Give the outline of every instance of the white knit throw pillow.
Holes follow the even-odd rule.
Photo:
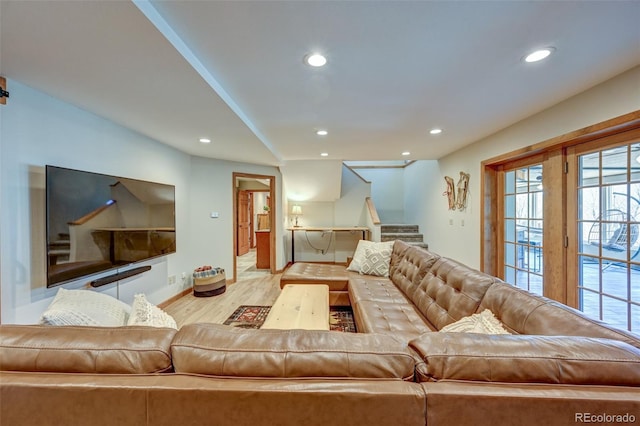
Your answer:
[[[147,301],[145,294],[135,294],[131,313],[127,325],[132,326],[136,325],[158,327],[165,327],[177,329],[177,325],[173,317],[172,317],[161,309]]]
[[[486,309],[480,313],[465,317],[455,322],[444,327],[439,331],[444,332],[460,332],[486,334],[512,334],[505,329],[503,325],[494,315],[489,309]]]
[[[127,322],[131,307],[125,303],[109,295],[89,290],[67,290],[63,288],[59,288],[58,292],[40,319],[40,324],[60,326],[74,325],[85,326],[124,326]]]

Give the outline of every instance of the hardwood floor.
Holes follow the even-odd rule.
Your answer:
[[[281,274],[275,274],[257,278],[239,280],[233,284],[227,284],[226,292],[218,296],[206,297],[195,297],[192,292],[166,306],[164,310],[176,320],[178,327],[187,324],[199,322],[205,322],[222,324],[240,305],[272,305],[280,293],[279,283]]]

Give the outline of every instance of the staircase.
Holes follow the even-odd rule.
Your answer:
[[[423,234],[419,233],[419,225],[393,224],[389,224],[387,225],[381,225],[381,241],[386,241],[401,240],[411,245],[428,249],[428,244],[423,241]]]
[[[54,265],[60,263],[68,262],[70,254],[70,238],[69,234],[64,233],[60,233],[58,236],[58,240],[50,242],[48,246],[48,259],[49,265]]]

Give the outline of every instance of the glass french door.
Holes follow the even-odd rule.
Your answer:
[[[576,186],[569,189],[573,196],[575,220],[574,236],[576,251],[570,254],[570,269],[574,272],[577,283],[576,306],[590,316],[621,328],[636,332],[640,330],[640,137],[630,142],[608,144],[604,141],[570,149],[568,158],[575,169],[568,181]]]
[[[538,163],[512,168],[505,168],[502,172],[502,195],[503,211],[502,215],[504,248],[502,254],[503,278],[506,282],[536,294],[543,295],[544,252],[543,193],[543,163]]]

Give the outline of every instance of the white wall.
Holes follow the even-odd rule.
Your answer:
[[[335,202],[321,201],[287,201],[289,211],[287,227],[292,227],[294,218],[290,213],[292,205],[300,205],[303,213],[298,222],[300,226],[319,227],[343,227],[366,226],[368,211],[366,207],[366,197],[370,197],[370,184],[365,182],[358,176],[346,167],[342,166],[340,197]],[[320,232],[300,230],[293,232],[295,253],[294,257],[295,261],[326,262],[345,262],[347,258],[353,255],[358,240],[362,238],[361,232]],[[287,239],[288,260],[291,260],[291,244],[292,232],[288,230]]]
[[[341,176],[342,162],[338,160],[298,160],[285,162],[280,168],[286,187],[286,195],[288,199],[296,201],[323,201],[332,202],[340,198],[341,184]]]
[[[476,268],[481,265],[480,252],[480,167],[481,161],[524,147],[528,146],[640,109],[640,67],[636,67],[612,79],[475,143],[438,160],[437,164],[421,161],[406,167],[405,194],[416,194],[415,200],[407,200],[405,216],[408,223],[416,223],[427,236],[430,249],[442,255],[453,258]],[[445,188],[444,175],[452,176],[457,184],[460,170],[471,174],[469,185],[468,208],[464,212],[448,210],[446,198],[441,195]]]
[[[227,273],[227,278],[231,278],[233,265],[233,209],[234,191],[233,172],[275,176],[275,200],[280,200],[282,191],[282,178],[276,167],[249,164],[197,157],[192,157],[191,172],[189,224],[192,230],[189,246],[192,265],[197,266],[206,264],[224,268]],[[281,238],[276,238],[276,269],[283,269],[285,262],[283,243]],[[276,235],[283,235],[282,216],[280,205],[275,205],[275,213]],[[210,212],[219,212],[219,218],[210,217]]]
[[[182,291],[190,282],[183,287],[180,277],[183,272],[189,277],[193,268],[205,262],[231,270],[233,263],[233,244],[231,218],[233,193],[231,180],[233,171],[280,176],[276,168],[251,165],[193,157],[14,81],[9,81],[11,96],[8,105],[1,107],[0,122],[0,264],[2,323],[35,323],[58,289],[47,289],[45,284],[44,199],[44,166],[48,164],[175,185],[176,211],[177,253],[142,263],[152,265],[152,270],[132,278],[101,287],[99,291],[108,293],[130,304],[135,293],[144,292],[152,303],[159,303]],[[277,246],[277,262],[282,268],[284,251],[282,241]],[[79,288],[85,286],[89,279],[64,284],[64,288]],[[168,275],[177,275],[178,285],[168,286]],[[220,211],[220,219],[209,219],[209,211]],[[280,195],[281,185],[278,177],[276,193]],[[278,221],[282,222],[281,213],[276,209]],[[96,278],[111,272],[90,277]]]
[[[375,204],[380,219],[382,224],[406,223],[404,213],[405,188],[404,181],[404,168],[395,167],[391,168],[359,168],[354,170],[371,184],[371,197]],[[416,189],[412,188],[405,196],[411,197],[411,193]]]

